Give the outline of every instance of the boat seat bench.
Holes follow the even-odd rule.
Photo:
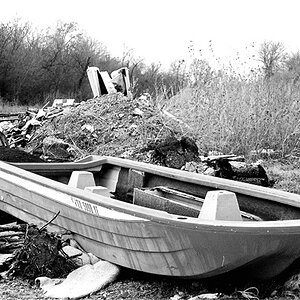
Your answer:
[[[181,215],[184,216],[197,218],[200,211],[200,207],[197,209],[188,206],[173,200],[164,197],[148,189],[141,189],[135,188],[133,195],[133,204],[141,206],[155,209],[165,211],[171,214]]]
[[[110,197],[110,191],[106,187],[100,186],[96,186],[94,178],[92,172],[84,171],[73,171],[69,180],[69,181],[68,185],[74,187],[82,189],[86,191],[89,191],[102,196]]]
[[[235,193],[221,190],[215,191],[209,191],[206,196],[203,203],[199,216],[199,218],[209,220],[217,220],[238,221],[242,221],[241,211],[240,211],[237,199]]]
[[[73,171],[69,180],[68,185],[72,187],[83,189],[88,186],[96,186],[93,174],[91,172],[85,171]]]

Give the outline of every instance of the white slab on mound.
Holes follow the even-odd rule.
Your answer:
[[[68,275],[66,279],[61,282],[56,279],[52,279],[45,277],[39,277],[34,280],[38,283],[45,293],[44,296],[46,297],[59,298],[66,298],[75,299],[83,297],[95,292],[99,290],[108,284],[114,281],[119,273],[119,267],[109,262],[105,261],[100,261],[93,265],[85,265],[75,270]]]

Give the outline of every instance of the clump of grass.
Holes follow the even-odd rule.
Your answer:
[[[299,163],[298,159],[293,161],[286,160],[282,161],[276,160],[272,160],[264,161],[263,165],[269,177],[275,182],[273,187],[285,191],[300,194],[300,184],[299,186],[300,179],[300,174]]]

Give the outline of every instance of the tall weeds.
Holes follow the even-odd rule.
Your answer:
[[[298,149],[299,145],[300,127],[299,117],[300,113],[300,85],[279,75],[266,79],[258,73],[246,76],[238,76],[222,71],[218,72],[211,72],[210,77],[206,77],[205,81],[201,80],[188,86],[177,95],[166,101],[165,106],[168,111],[174,114],[193,128],[193,133],[197,139],[199,148],[204,151],[215,150],[225,153],[249,154],[253,150],[269,149],[278,150],[283,155],[289,154]]]

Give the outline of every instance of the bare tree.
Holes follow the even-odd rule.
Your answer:
[[[258,60],[263,63],[263,67],[266,79],[267,78],[269,78],[273,76],[280,68],[282,64],[285,57],[285,48],[283,44],[279,42],[276,42],[266,41],[262,43],[258,52]]]

